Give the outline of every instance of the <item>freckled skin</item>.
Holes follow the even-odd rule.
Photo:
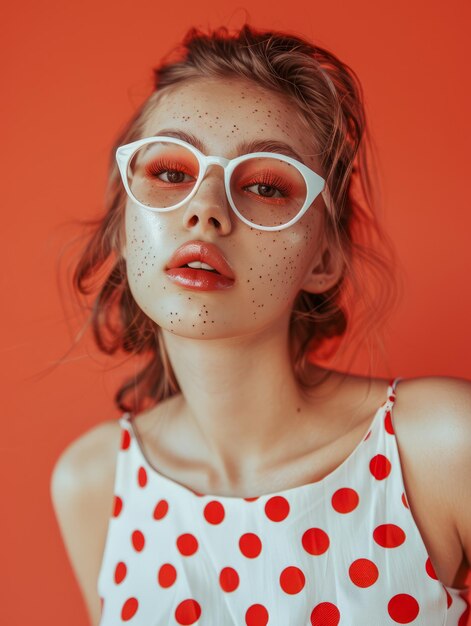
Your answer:
[[[175,211],[163,213],[147,211],[128,200],[126,207],[126,257],[129,284],[135,300],[145,313],[166,331],[187,337],[217,338],[241,336],[287,323],[295,297],[301,288],[316,291],[312,270],[321,260],[323,233],[323,198],[319,195],[302,219],[288,229],[277,231],[261,231],[244,224],[233,212],[226,197],[222,167],[211,165],[195,197]],[[205,79],[186,83],[168,92],[151,115],[142,136],[151,136],[163,127],[190,131],[206,144],[209,154],[233,158],[237,155],[237,143],[258,138],[285,141],[300,153],[308,166],[322,174],[314,143],[308,141],[305,128],[297,118],[294,104],[245,80],[230,82]],[[235,284],[228,290],[198,291],[182,287],[169,281],[164,270],[166,263],[177,247],[196,238],[216,243],[226,257],[236,276]]]

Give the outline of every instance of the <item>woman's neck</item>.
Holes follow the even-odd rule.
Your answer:
[[[167,353],[182,392],[181,418],[185,423],[184,429],[210,459],[223,480],[233,483],[235,474],[243,481],[243,473],[252,474],[262,472],[264,467],[271,467],[296,439],[298,450],[300,438],[313,423],[313,398],[308,400],[295,379],[290,360],[287,333],[274,333],[272,327],[269,332],[249,336],[199,340],[178,336],[167,332],[163,333]],[[319,391],[319,423],[324,412],[321,408],[329,396],[321,385]],[[312,365],[312,371],[325,371]]]

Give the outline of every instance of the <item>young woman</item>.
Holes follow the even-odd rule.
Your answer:
[[[106,216],[98,222],[74,274],[77,287],[87,294],[86,284],[109,258],[113,262],[94,304],[91,319],[99,347],[110,354],[118,349],[148,358],[136,377],[126,383],[115,396],[122,418],[104,422],[72,443],[57,462],[52,479],[52,497],[65,543],[94,624],[146,626],[177,624],[272,626],[410,624],[432,626],[465,625],[467,606],[465,582],[471,553],[470,459],[471,387],[469,381],[444,377],[380,379],[322,367],[322,359],[346,344],[347,329],[361,342],[367,341],[394,298],[392,249],[377,219],[367,158],[367,133],[360,85],[353,71],[328,51],[292,35],[257,31],[247,25],[231,36],[224,27],[207,35],[192,28],[177,58],[155,70],[155,90],[120,135],[113,152]]]

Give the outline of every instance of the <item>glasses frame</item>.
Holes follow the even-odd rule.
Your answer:
[[[332,199],[324,178],[299,161],[286,155],[272,152],[258,152],[241,155],[233,159],[229,159],[219,156],[204,154],[191,144],[174,137],[162,136],[155,136],[141,139],[118,147],[116,151],[116,160],[126,192],[133,202],[150,211],[159,212],[173,211],[189,201],[196,194],[205,175],[209,165],[216,164],[221,166],[224,170],[224,179],[227,198],[232,209],[239,219],[249,226],[262,230],[269,231],[284,230],[297,222],[307,211],[319,194],[321,194],[329,211],[332,205]],[[305,202],[297,215],[288,222],[280,226],[261,226],[250,221],[239,212],[232,198],[230,187],[230,179],[235,168],[241,163],[255,157],[265,157],[276,158],[292,165],[299,171],[305,181],[307,190]],[[199,164],[199,175],[193,189],[187,197],[172,207],[163,208],[151,207],[142,203],[133,195],[128,182],[127,171],[130,160],[139,149],[146,145],[161,141],[170,142],[189,149],[195,156]]]

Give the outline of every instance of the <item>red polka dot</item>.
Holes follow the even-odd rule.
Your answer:
[[[369,468],[372,475],[378,480],[384,480],[390,474],[391,470],[391,463],[388,458],[381,454],[376,454],[370,461]]]
[[[443,588],[445,591],[447,599],[447,608],[448,610],[452,603],[453,602],[452,597],[444,585],[442,583]]]
[[[181,554],[185,556],[189,556],[193,554],[197,551],[198,547],[198,542],[196,538],[192,533],[186,533],[179,536],[176,541],[177,547]]]
[[[305,584],[305,576],[301,569],[295,566],[288,566],[281,572],[280,577],[280,585],[283,590],[284,591],[289,594],[295,594],[300,592],[303,588]]]
[[[359,496],[357,492],[353,489],[349,488],[340,488],[333,494],[331,502],[333,507],[336,512],[344,514],[352,512],[358,505],[359,501]]]
[[[196,600],[190,598],[182,601],[178,605],[175,610],[175,618],[178,624],[183,625],[189,625],[193,624],[200,618],[201,612],[201,608],[199,604]]]
[[[406,497],[404,493],[402,493],[401,499],[404,506],[409,509],[409,505],[407,501]]]
[[[245,533],[240,537],[239,542],[239,547],[242,554],[248,558],[253,558],[257,557],[260,553],[262,548],[262,544],[260,538],[256,534],[252,533]]]
[[[394,430],[391,417],[391,413],[389,409],[385,414],[384,423],[385,431],[389,434],[394,435]]]
[[[302,540],[303,547],[310,555],[319,555],[326,552],[330,544],[329,538],[326,532],[319,528],[310,528],[303,533]]]
[[[399,526],[392,524],[384,524],[376,527],[373,533],[374,540],[381,546],[387,548],[394,548],[399,546],[405,541],[406,537],[405,533]]]
[[[360,558],[354,561],[353,561],[349,568],[349,575],[352,582],[358,587],[365,588],[374,584],[378,578],[379,574],[377,566],[371,560],[364,558]]]
[[[322,602],[314,607],[310,617],[311,623],[312,626],[338,626],[340,619],[340,612],[334,603],[326,602]]]
[[[365,436],[363,441],[366,441],[371,435],[371,431],[372,430],[368,431],[367,435]]]
[[[101,615],[103,614],[104,602],[104,598],[102,597],[100,597],[100,609]]]
[[[120,561],[116,566],[114,575],[114,579],[116,584],[120,584],[123,580],[125,577],[127,573],[127,568],[124,562]]]
[[[118,517],[121,511],[123,506],[123,502],[120,496],[115,495],[114,498],[113,515],[114,517]]]
[[[290,509],[289,504],[285,497],[279,496],[273,496],[266,502],[265,507],[265,513],[268,518],[272,521],[278,522],[284,520],[288,516]]]
[[[140,487],[142,487],[146,486],[147,482],[147,473],[144,467],[141,466],[138,471],[138,483]]]
[[[123,429],[122,432],[121,443],[120,445],[122,450],[126,450],[129,448],[130,444],[130,436],[129,432],[125,429]]]
[[[175,580],[176,580],[177,574],[175,567],[169,563],[164,563],[160,568],[158,572],[157,580],[161,587],[167,588],[174,584]]]
[[[216,501],[210,501],[204,508],[203,514],[207,522],[213,524],[217,524],[221,523],[224,519],[225,515],[225,511],[223,506],[220,502]]]
[[[139,552],[144,548],[145,542],[145,538],[142,532],[138,530],[135,530],[132,534],[132,543],[135,550]]]
[[[131,619],[136,613],[139,605],[138,600],[134,597],[129,597],[123,605],[121,611],[121,618],[123,621],[127,621]]]
[[[416,618],[419,613],[419,605],[416,599],[410,595],[404,593],[402,594],[398,594],[392,597],[388,604],[388,612],[390,616],[396,623],[405,624],[409,623],[416,619]]]
[[[263,605],[259,604],[254,604],[249,607],[246,612],[245,617],[245,622],[247,626],[265,626],[268,622],[269,618],[269,614],[267,610]]]
[[[430,559],[430,557],[428,557],[425,563],[425,568],[428,575],[432,578],[436,580],[438,580],[438,578],[435,571]]]
[[[169,506],[167,501],[165,499],[161,499],[156,505],[153,512],[153,518],[157,520],[159,520],[165,517],[168,511]]]
[[[231,592],[235,590],[239,585],[239,576],[237,572],[234,568],[230,567],[226,567],[221,570],[219,577],[219,583],[223,591],[227,592]]]
[[[254,496],[256,497],[245,497],[244,500],[248,502],[252,502],[258,500],[259,498],[259,496]]]

